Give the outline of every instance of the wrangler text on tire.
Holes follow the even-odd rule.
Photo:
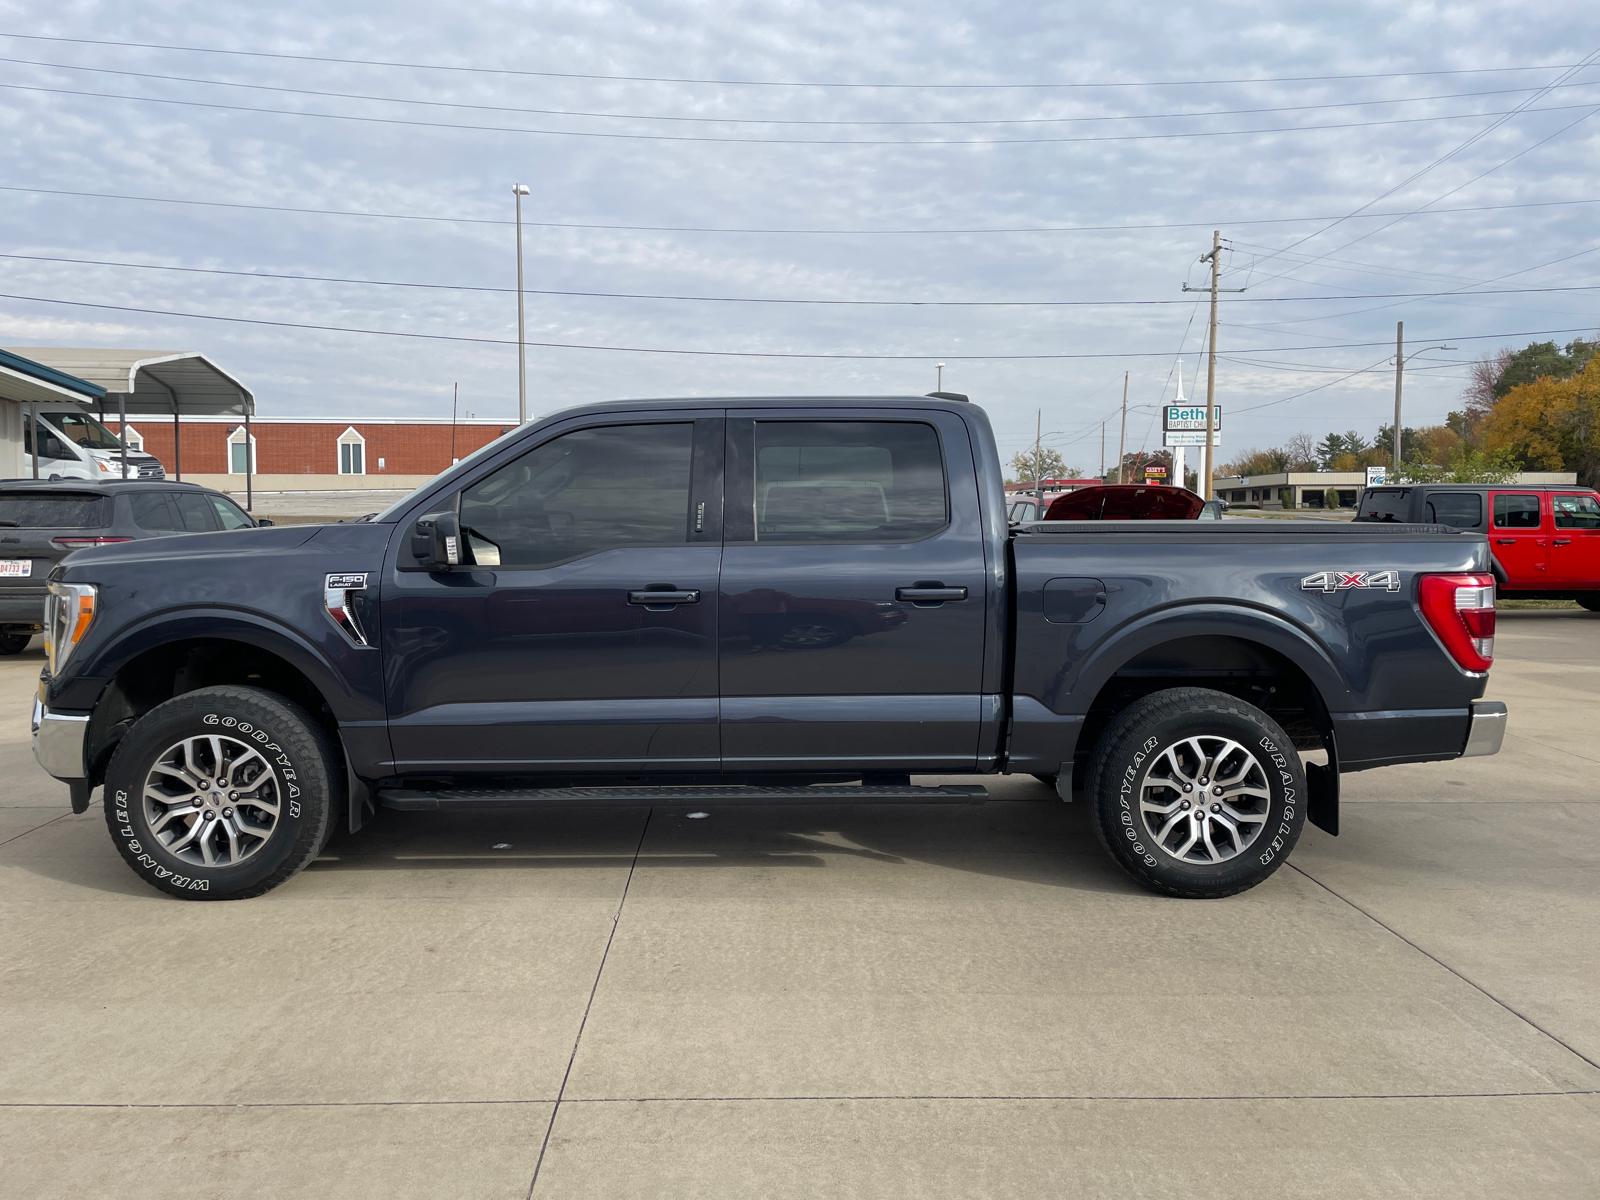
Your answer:
[[[1280,727],[1263,711],[1226,693],[1200,688],[1174,688],[1147,695],[1119,713],[1101,736],[1091,760],[1088,788],[1097,835],[1117,862],[1145,887],[1177,897],[1216,898],[1247,890],[1270,876],[1293,849],[1304,823],[1306,784],[1300,757]]]
[[[164,702],[142,716],[118,745],[106,775],[105,802],[107,821],[120,853],[139,876],[157,889],[188,899],[240,899],[262,894],[295,875],[317,855],[343,798],[343,776],[336,750],[326,732],[305,711],[277,694],[239,685],[202,688]]]

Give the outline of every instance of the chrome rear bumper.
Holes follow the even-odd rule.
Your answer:
[[[1503,702],[1479,700],[1472,702],[1469,730],[1462,756],[1467,757],[1492,755],[1498,753],[1502,745],[1509,711]]]

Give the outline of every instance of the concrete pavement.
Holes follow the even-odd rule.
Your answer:
[[[236,904],[183,904],[146,889],[116,857],[98,810],[77,818],[28,756],[26,708],[38,651],[0,664],[0,1194],[36,1197],[525,1197],[722,1196],[1582,1197],[1600,1193],[1600,792],[1593,715],[1600,692],[1600,616],[1577,612],[1503,612],[1491,695],[1511,704],[1512,728],[1500,757],[1346,775],[1343,836],[1308,829],[1287,868],[1247,895],[1210,903],[1165,900],[1137,890],[1100,852],[1082,813],[1028,778],[1001,779],[984,808],[715,810],[707,821],[641,810],[482,816],[390,813],[269,896]]]

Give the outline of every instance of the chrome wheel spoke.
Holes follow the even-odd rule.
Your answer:
[[[225,733],[208,733],[183,739],[169,747],[148,770],[143,789],[143,815],[152,836],[162,850],[191,866],[232,866],[247,859],[271,839],[282,814],[277,779],[264,755],[255,746]]]

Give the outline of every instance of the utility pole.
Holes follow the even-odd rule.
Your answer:
[[[523,196],[529,194],[528,185],[516,184],[513,189],[516,209],[516,244],[518,340],[519,410],[519,426],[527,422],[524,301],[524,289],[521,202]]]
[[[453,384],[452,418],[451,441],[451,448],[452,466],[456,461],[456,450],[457,416],[459,393],[459,382]]]
[[[1389,482],[1397,482],[1400,472],[1402,445],[1402,385],[1404,358],[1403,351],[1403,321],[1398,321],[1396,335],[1394,420],[1392,442],[1392,460],[1391,473],[1393,477]]]
[[[936,392],[943,392],[942,383],[942,374],[945,364],[941,362],[936,364]]]
[[[1184,291],[1210,291],[1210,316],[1208,342],[1208,371],[1205,457],[1201,497],[1209,501],[1212,497],[1213,456],[1214,446],[1216,347],[1218,320],[1218,291],[1243,292],[1245,288],[1219,289],[1221,243],[1220,231],[1214,231],[1212,251],[1200,258],[1201,263],[1209,261],[1211,268],[1211,280],[1209,289],[1183,287]]]
[[[1105,478],[1104,463],[1106,422],[1102,421],[1102,425],[1100,445],[1100,461],[1099,476],[1103,483]]]
[[[1039,483],[1041,474],[1042,412],[1042,408],[1036,411],[1036,441],[1033,465],[1035,478],[1034,483],[1034,491],[1037,498],[1043,498]]]
[[[1124,388],[1122,400],[1121,419],[1118,448],[1119,452],[1118,459],[1117,482],[1121,485],[1124,481],[1124,468],[1126,424],[1129,372],[1125,372]]]

